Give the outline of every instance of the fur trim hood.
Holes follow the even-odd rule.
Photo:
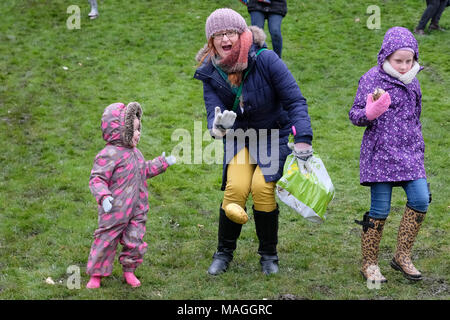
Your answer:
[[[135,118],[141,119],[142,115],[142,108],[138,102],[131,102],[126,106],[122,103],[115,103],[108,106],[105,110],[102,117],[101,127],[104,140],[108,143],[129,148],[132,147],[132,140],[134,132],[133,124]]]
[[[252,32],[253,36],[253,43],[262,48],[265,44],[266,36],[265,31],[260,28],[256,26],[249,26],[248,29]],[[200,62],[202,57],[206,54],[208,48],[208,44],[205,44],[202,49],[199,50],[195,57],[196,61]]]

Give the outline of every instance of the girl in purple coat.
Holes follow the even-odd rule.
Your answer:
[[[362,141],[360,153],[360,184],[371,187],[371,202],[370,211],[364,214],[363,221],[356,221],[363,226],[361,241],[363,262],[361,272],[366,279],[371,281],[386,282],[386,278],[381,273],[378,266],[378,251],[384,225],[390,210],[392,190],[393,186],[400,186],[405,190],[407,198],[406,208],[399,227],[396,252],[391,262],[393,268],[402,272],[408,280],[422,280],[421,274],[414,266],[411,260],[411,250],[428,208],[430,198],[424,165],[424,141],[422,136],[420,119],[421,109],[421,92],[419,82],[416,77],[421,68],[418,63],[419,53],[417,41],[408,29],[401,27],[393,27],[386,32],[381,49],[378,54],[378,64],[361,77],[354,102],[348,116],[354,125],[366,127]],[[377,88],[385,91],[378,99],[372,94]]]
[[[143,239],[145,234],[148,209],[148,186],[146,180],[166,171],[168,167],[176,162],[175,156],[165,157],[165,153],[161,156],[146,162],[143,155],[136,147],[140,139],[142,110],[140,103],[132,102],[126,106],[122,103],[114,103],[106,108],[102,117],[101,127],[106,145],[95,157],[94,165],[90,176],[89,187],[98,204],[98,228],[94,233],[94,238],[87,264],[87,272],[90,276],[90,280],[87,285],[88,290],[100,287],[101,278],[111,275],[117,246],[119,241],[123,248],[118,260],[122,266],[126,282],[133,287],[140,287],[140,282],[134,274],[135,269],[142,263],[144,254],[147,249],[147,244]]]

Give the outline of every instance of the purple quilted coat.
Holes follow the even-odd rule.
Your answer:
[[[352,107],[349,112],[349,118],[354,125],[366,127],[363,137],[360,152],[360,183],[365,186],[373,182],[395,182],[413,180],[426,177],[424,165],[424,151],[425,147],[421,129],[420,117],[421,111],[421,91],[419,82],[416,77],[410,84],[406,84],[384,72],[382,65],[388,56],[400,48],[410,47],[415,51],[415,60],[419,58],[418,44],[412,33],[408,29],[401,27],[393,27],[386,32],[381,49],[378,54],[378,64],[360,78],[356,96]],[[377,88],[381,88],[388,92],[391,98],[391,104],[386,112],[370,122],[365,115],[366,96]]]

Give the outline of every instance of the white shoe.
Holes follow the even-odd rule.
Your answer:
[[[90,18],[91,19],[96,19],[99,15],[98,10],[92,9],[88,15]]]

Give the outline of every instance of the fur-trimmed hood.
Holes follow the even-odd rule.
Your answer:
[[[265,44],[266,36],[265,31],[260,28],[256,26],[249,26],[248,29],[252,32],[253,36],[253,43],[262,48]],[[206,53],[208,48],[208,47],[206,43],[198,52],[195,57],[196,61],[200,62],[202,58]]]
[[[108,143],[121,146],[128,147],[128,148],[132,147],[132,140],[134,132],[133,124],[135,118],[141,119],[142,115],[142,109],[139,103],[135,102],[130,102],[126,107],[124,103],[115,103],[108,106],[103,113],[101,127],[103,135],[103,139]]]

